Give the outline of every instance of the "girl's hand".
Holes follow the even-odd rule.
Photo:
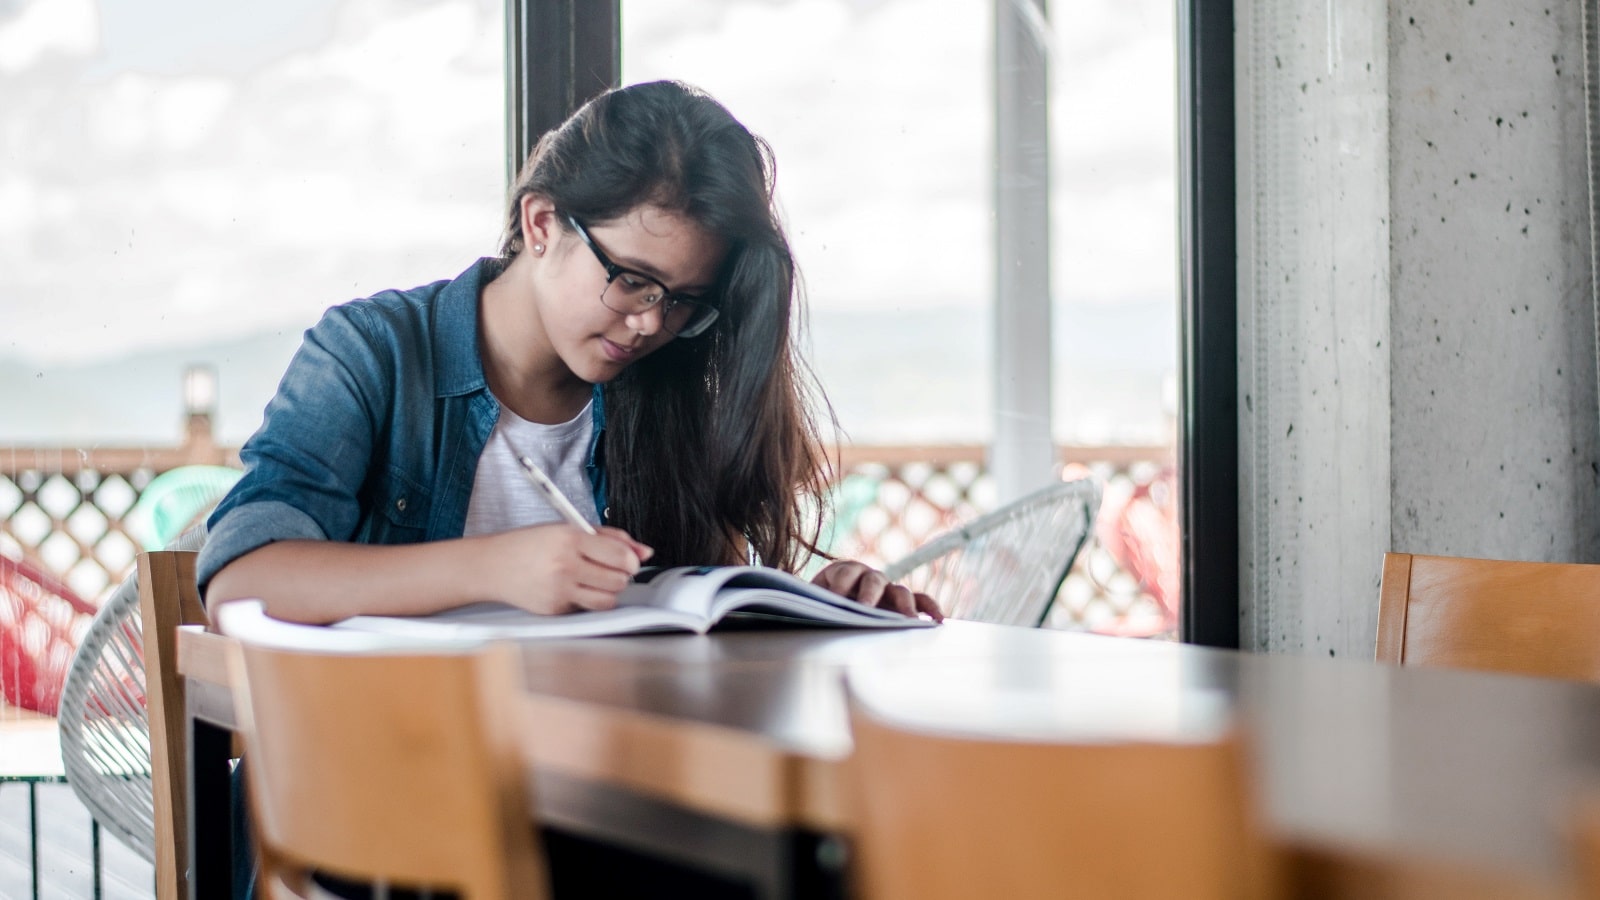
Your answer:
[[[603,610],[615,607],[617,594],[628,585],[644,560],[654,551],[618,528],[604,527],[594,536],[568,524],[551,524],[518,529],[493,536],[489,539],[491,559],[481,571],[488,580],[488,596],[539,614],[557,614],[583,610]]]
[[[867,605],[896,610],[912,618],[923,612],[936,621],[943,621],[943,615],[935,600],[927,594],[912,591],[903,585],[891,583],[884,574],[861,563],[853,561],[835,561],[827,566],[813,578],[813,583],[839,594]]]

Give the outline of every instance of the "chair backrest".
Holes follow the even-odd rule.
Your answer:
[[[456,652],[336,653],[287,649],[244,639],[232,658],[235,707],[243,735],[254,832],[261,866],[260,885],[268,897],[312,895],[312,872],[372,883],[455,891],[468,900],[545,897],[548,891],[544,862],[535,838],[527,780],[509,713],[518,681],[518,652],[507,644]]]
[[[64,684],[59,718],[63,765],[73,790],[98,822],[155,866],[157,896],[163,899],[187,896],[187,740],[183,689],[177,673],[175,655],[177,626],[207,623],[195,582],[195,550],[205,540],[203,527],[184,534],[176,543],[184,549],[144,553],[137,556],[135,573],[116,590],[96,614],[80,642]]]
[[[908,556],[885,567],[887,577],[935,598],[949,618],[1037,627],[1044,622],[1062,582],[1090,533],[1100,501],[1099,487],[1089,478],[1050,485],[931,540]]]
[[[982,897],[1031,898],[1082,897],[1262,899],[1279,893],[1278,866],[1257,825],[1242,742],[1235,732],[1199,743],[1105,742],[1056,743],[933,734],[891,723],[851,699],[853,753],[849,764],[856,893],[867,900],[896,900]]]
[[[1600,565],[1506,561],[1391,553],[1384,555],[1375,659],[1393,664],[1475,669],[1586,681],[1600,681]]]
[[[91,619],[97,610],[60,579],[41,567],[0,554],[0,709],[8,705],[53,717],[59,709],[61,687],[78,641],[77,635],[85,622]]]
[[[188,825],[188,737],[186,727],[184,685],[178,674],[176,651],[177,630],[180,625],[207,624],[207,617],[197,589],[195,563],[198,552],[173,550],[140,554],[137,564],[141,621],[154,819],[154,841],[158,897],[187,897]]]

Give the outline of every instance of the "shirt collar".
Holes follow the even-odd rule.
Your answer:
[[[505,264],[502,260],[483,257],[442,288],[435,303],[433,348],[437,374],[436,389],[438,397],[463,395],[488,389],[478,348],[479,301],[483,288],[503,271]]]

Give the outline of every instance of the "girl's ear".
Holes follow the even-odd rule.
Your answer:
[[[551,246],[560,229],[559,217],[551,200],[540,195],[529,193],[520,199],[523,247],[541,256],[545,249]]]

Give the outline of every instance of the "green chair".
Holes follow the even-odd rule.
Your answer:
[[[182,534],[204,518],[243,474],[240,470],[224,466],[188,465],[172,469],[154,478],[145,488],[125,519],[129,532],[138,538],[144,550],[151,551],[167,548]]]

